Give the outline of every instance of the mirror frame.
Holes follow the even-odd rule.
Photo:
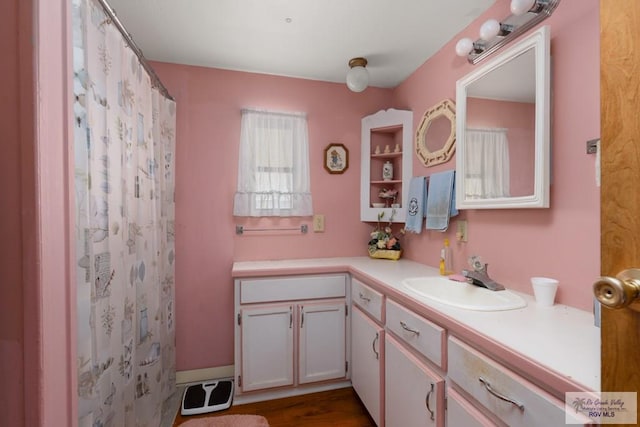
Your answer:
[[[543,26],[507,50],[484,64],[479,68],[457,81],[456,88],[458,147],[456,157],[456,208],[461,209],[539,208],[549,208],[550,178],[550,39],[549,26]],[[535,57],[535,155],[534,178],[534,191],[532,195],[486,199],[465,199],[464,192],[465,160],[466,117],[467,107],[466,103],[467,87],[480,79],[484,76],[530,49],[534,49]]]
[[[423,117],[416,131],[415,147],[417,156],[426,168],[447,162],[452,157],[455,150],[456,132],[456,113],[455,104],[450,99],[445,99],[424,113]],[[440,149],[431,152],[427,146],[426,137],[430,126],[433,121],[442,116],[450,121],[450,134]]]

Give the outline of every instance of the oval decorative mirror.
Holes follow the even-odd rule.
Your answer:
[[[550,92],[549,30],[546,26],[541,28],[457,82],[456,90],[458,123],[457,127],[458,141],[456,160],[456,205],[458,209],[523,208],[540,208],[549,207],[549,167],[550,133],[549,126]]]
[[[445,99],[429,110],[424,115],[417,129],[416,134],[415,146],[418,157],[426,167],[432,166],[446,162],[451,158],[455,150],[456,132],[456,120],[455,105],[452,101]]]

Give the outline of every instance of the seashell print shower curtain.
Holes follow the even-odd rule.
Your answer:
[[[174,169],[176,104],[153,88],[150,78],[117,29],[107,18],[100,4],[92,0],[73,0],[74,89],[76,241],[78,426],[160,426],[164,402],[175,391],[174,260]]]

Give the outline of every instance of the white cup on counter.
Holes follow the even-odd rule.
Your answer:
[[[559,283],[556,279],[544,277],[532,277],[531,282],[533,289],[537,305],[541,307],[550,307],[554,305],[555,297]]]

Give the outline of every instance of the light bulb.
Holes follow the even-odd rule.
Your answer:
[[[473,41],[469,38],[461,38],[457,43],[455,47],[456,53],[458,56],[463,57],[467,56],[472,50],[473,48]]]
[[[348,71],[346,79],[346,83],[349,89],[354,92],[361,92],[368,87],[369,80],[369,76],[368,72],[365,67],[359,66],[354,66]]]
[[[485,41],[488,41],[492,39],[497,36],[500,30],[500,23],[494,19],[490,19],[483,23],[480,29],[480,38]]]
[[[518,16],[522,15],[528,12],[532,8],[536,1],[537,0],[512,0],[510,8],[512,14]]]

